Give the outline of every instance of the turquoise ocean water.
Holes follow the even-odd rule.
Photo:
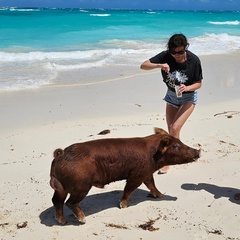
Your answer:
[[[114,66],[123,67],[137,67],[146,59],[165,49],[167,40],[172,34],[182,32],[187,36],[190,43],[189,49],[198,55],[223,54],[240,52],[240,12],[208,11],[176,11],[128,10],[80,9],[0,8],[0,91],[10,91],[31,88],[37,88],[44,85],[55,84],[62,84],[64,80],[68,81],[68,76],[75,72],[75,83],[83,80],[77,78],[77,74],[83,74],[94,69],[98,72]]]

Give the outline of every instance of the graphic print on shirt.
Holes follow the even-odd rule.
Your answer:
[[[171,73],[168,73],[168,76],[166,82],[170,88],[171,87],[174,88],[176,84],[177,85],[184,84],[188,79],[187,75],[183,72],[177,70]]]

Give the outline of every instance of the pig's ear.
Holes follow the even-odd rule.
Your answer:
[[[168,136],[168,133],[164,130],[161,128],[159,128],[155,127],[154,129],[154,133],[157,134],[165,135],[166,133]]]
[[[164,136],[161,140],[159,144],[159,151],[163,154],[167,151],[170,145],[171,140],[168,136]]]

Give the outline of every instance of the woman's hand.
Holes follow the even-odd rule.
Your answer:
[[[199,80],[199,81],[191,85],[187,86],[183,84],[180,85],[179,91],[182,92],[194,91],[200,88],[201,88],[202,84],[202,80]]]
[[[170,69],[169,65],[166,63],[162,64],[159,64],[161,69],[166,72],[169,73]]]
[[[189,87],[183,84],[181,84],[179,88],[179,90],[182,94],[182,92],[186,92],[189,91],[188,88]]]

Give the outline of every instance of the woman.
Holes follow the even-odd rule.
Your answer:
[[[182,127],[193,111],[197,102],[197,91],[202,85],[202,70],[201,63],[198,57],[190,51],[188,49],[189,44],[186,37],[182,34],[175,34],[168,39],[167,50],[163,51],[141,64],[141,69],[146,70],[161,69],[163,80],[168,87],[166,95],[164,99],[166,102],[166,118],[169,134],[179,139],[180,139],[180,132]],[[169,167],[167,166],[160,169],[160,173],[165,173]]]

